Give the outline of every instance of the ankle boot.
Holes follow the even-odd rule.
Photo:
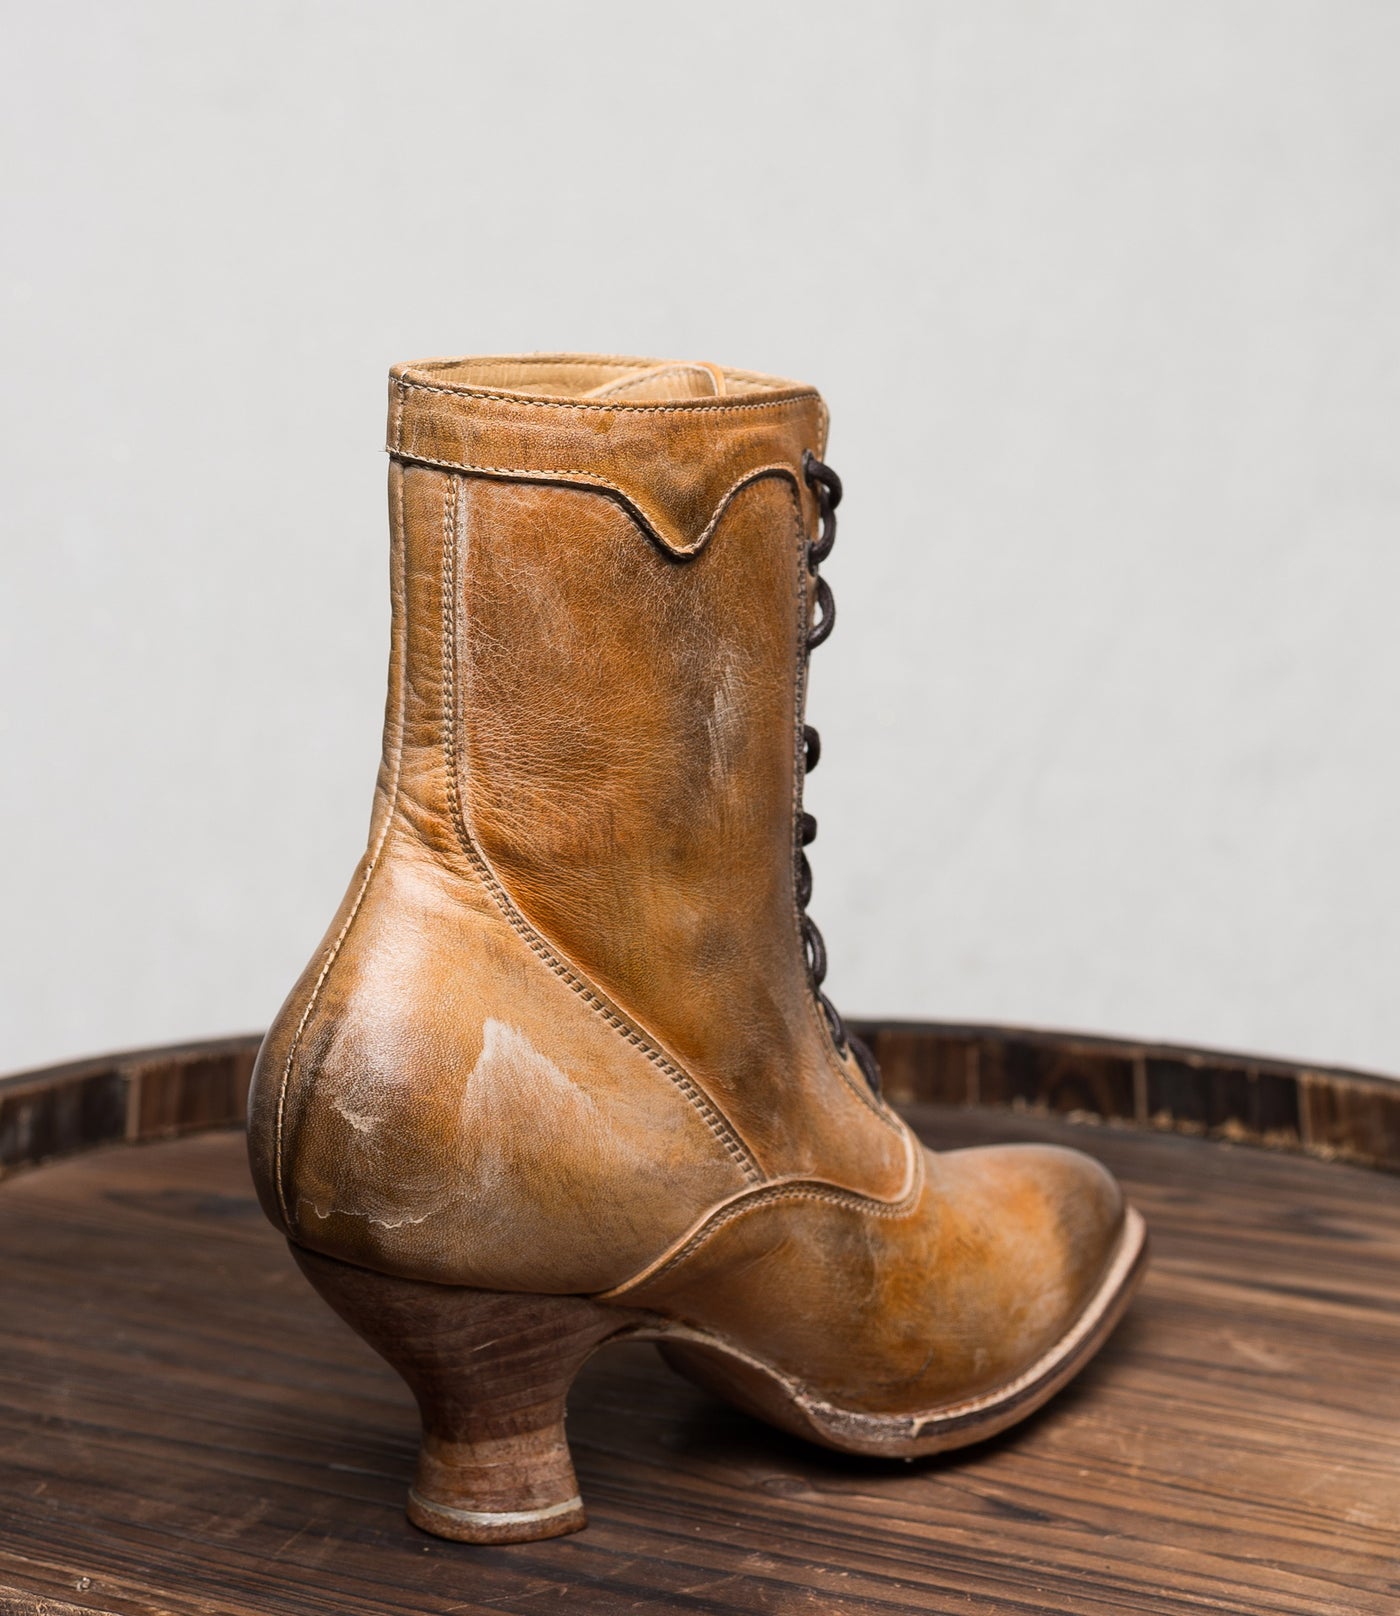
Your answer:
[[[824,947],[806,911],[811,885],[802,784],[819,751],[803,713],[808,655],[833,627],[832,595],[819,569],[833,542],[840,483],[823,462],[827,411],[812,388],[709,365],[538,356],[418,363],[392,372],[389,414],[392,642],[384,747],[367,850],[323,942],[267,1034],[256,1069],[248,1140],[258,1192],[312,1284],[404,1377],[420,1402],[424,1438],[408,1514],[427,1531],[471,1542],[558,1536],[585,1523],[563,1430],[564,1396],[580,1363],[605,1340],[654,1338],[676,1369],[783,1429],[848,1452],[907,1457],[950,1448],[996,1433],[1042,1403],[1095,1352],[1125,1306],[1142,1264],[1144,1228],[1104,1169],[1074,1151],[1026,1146],[926,1153],[880,1096],[876,1065],[822,992]]]

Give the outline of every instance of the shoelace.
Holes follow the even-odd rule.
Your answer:
[[[873,1054],[863,1041],[847,1031],[838,1010],[821,989],[827,971],[827,955],[821,933],[806,911],[813,889],[812,869],[805,850],[817,836],[817,819],[803,809],[800,814],[800,831],[796,873],[804,952],[813,989],[839,1053],[853,1055],[873,1093],[880,1094],[880,1070]],[[815,582],[816,614],[807,636],[806,651],[808,655],[828,638],[835,624],[835,601],[829,585],[819,574],[819,565],[829,557],[836,538],[835,510],[842,497],[842,481],[833,470],[808,451],[803,454],[803,472],[818,501],[820,520],[818,537],[807,545],[807,566]],[[804,776],[816,768],[821,752],[820,736],[814,726],[804,724]]]

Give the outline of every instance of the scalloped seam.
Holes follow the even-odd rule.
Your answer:
[[[390,443],[388,453],[397,460],[466,475],[481,476],[501,480],[576,486],[601,492],[615,498],[643,535],[665,553],[679,559],[690,559],[700,554],[709,542],[732,501],[741,490],[755,482],[772,477],[788,480],[799,491],[798,472],[786,462],[770,462],[742,474],[723,494],[701,533],[689,544],[678,544],[666,538],[657,522],[620,485],[594,473],[572,469],[546,470],[483,465],[426,456]],[[395,437],[402,437],[400,421],[395,428]]]

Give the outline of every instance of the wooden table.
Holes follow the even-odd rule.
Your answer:
[[[0,1082],[0,1170],[17,1168],[0,1187],[0,1613],[228,1613],[664,1612],[879,1613],[1359,1613],[1400,1611],[1400,1177],[1326,1156],[1400,1166],[1400,1085],[1243,1059],[1002,1029],[876,1028],[891,1086],[923,1136],[940,1147],[1024,1137],[1072,1142],[1116,1171],[1152,1226],[1153,1266],[1129,1317],[1091,1368],[1028,1424],[977,1449],[909,1466],[841,1458],[768,1430],[671,1375],[648,1346],[608,1349],[583,1372],[571,1401],[570,1434],[592,1525],[578,1537],[509,1548],[465,1548],[419,1534],[401,1514],[417,1442],[416,1414],[402,1385],[311,1293],[254,1201],[237,1128],[255,1039],[116,1057]],[[1230,1142],[1270,1136],[1277,1150]]]

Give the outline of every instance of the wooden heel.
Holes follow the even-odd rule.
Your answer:
[[[565,1399],[577,1371],[598,1343],[629,1328],[630,1314],[580,1298],[477,1291],[389,1277],[291,1246],[300,1269],[328,1304],[396,1369],[416,1395],[422,1418],[422,1445],[407,1508],[409,1520],[430,1533],[479,1545],[531,1541],[575,1532],[587,1524],[564,1429]]]

